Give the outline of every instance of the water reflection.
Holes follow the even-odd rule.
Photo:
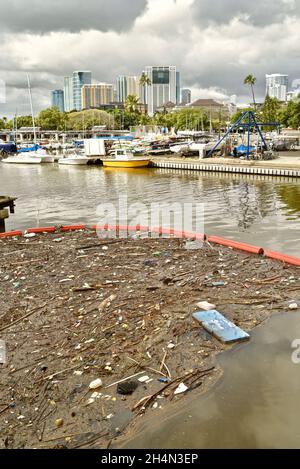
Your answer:
[[[225,236],[279,250],[300,255],[300,181],[292,178],[247,175],[217,174],[164,169],[123,169],[96,167],[70,167],[51,164],[31,167],[0,165],[0,193],[18,196],[16,214],[11,216],[7,224],[8,229],[20,228],[25,229],[33,225],[73,223],[95,223],[99,221],[96,214],[97,206],[103,202],[117,203],[120,195],[127,195],[129,203],[140,202],[149,205],[153,202],[171,204],[175,202],[196,202],[205,204],[205,229],[207,233]]]
[[[300,218],[300,186],[293,186],[291,187],[283,185],[281,185],[275,189],[279,197],[282,201],[289,209],[290,213],[295,215]]]

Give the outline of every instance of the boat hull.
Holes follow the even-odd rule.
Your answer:
[[[87,165],[88,161],[90,160],[82,158],[73,158],[75,159],[69,158],[61,158],[58,162],[59,165]]]
[[[2,160],[2,163],[11,164],[38,164],[42,163],[41,158],[35,157],[9,157],[7,158]]]
[[[128,160],[106,159],[108,160],[103,160],[103,166],[110,167],[131,168],[145,167],[149,165],[150,160],[148,159],[142,159]]]
[[[52,163],[54,162],[54,158],[51,156],[41,156],[40,158],[42,163]]]

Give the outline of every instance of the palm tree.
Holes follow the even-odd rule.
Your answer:
[[[135,113],[139,111],[138,104],[139,106],[139,99],[137,96],[133,95],[128,95],[125,102],[125,110],[129,113]]]
[[[253,99],[254,108],[256,111],[256,105],[254,89],[254,85],[255,85],[257,80],[255,76],[254,78],[254,75],[250,74],[245,78],[244,83],[244,84],[250,86],[251,88]]]
[[[144,96],[143,101],[144,99],[144,104],[146,104],[146,86],[151,86],[152,83],[150,77],[144,72],[143,72],[140,78],[139,83],[141,87],[143,87]]]

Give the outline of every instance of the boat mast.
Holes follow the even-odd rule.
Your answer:
[[[28,73],[27,75],[28,87],[30,102],[31,111],[33,127],[34,138],[34,142],[35,146],[37,142],[36,135],[36,131],[34,115],[33,111],[32,96],[30,81],[30,78]]]
[[[16,111],[14,119],[14,142],[16,146],[17,144],[17,132],[18,128],[17,117],[17,108]]]

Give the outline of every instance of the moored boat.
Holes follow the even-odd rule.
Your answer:
[[[111,157],[103,160],[103,166],[109,167],[132,168],[144,167],[149,165],[150,159],[146,157],[135,157],[132,152],[128,150],[123,148],[119,148],[112,151],[110,155]]]
[[[84,155],[72,154],[71,154],[66,157],[62,158],[59,159],[58,164],[61,165],[85,165],[88,163],[89,159],[89,158]]]
[[[40,164],[42,161],[41,157],[26,155],[18,156],[10,156],[2,160],[2,163],[21,164]]]

